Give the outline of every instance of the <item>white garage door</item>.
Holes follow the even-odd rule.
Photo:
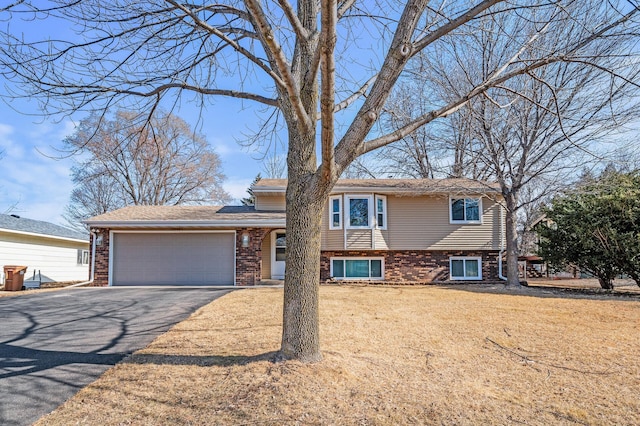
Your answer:
[[[223,233],[113,233],[112,250],[112,285],[233,285],[235,272],[235,233],[227,232]]]

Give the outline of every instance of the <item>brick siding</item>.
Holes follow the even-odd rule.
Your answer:
[[[330,257],[382,257],[384,261],[384,282],[402,284],[444,282],[449,282],[449,257],[454,256],[473,256],[482,258],[482,272],[483,282],[492,281],[499,281],[498,274],[497,251],[381,251],[322,251],[321,256],[321,268],[320,277],[323,282],[331,280],[330,273]],[[236,230],[236,286],[252,286],[260,283],[262,271],[262,241],[272,229],[258,228],[241,228]],[[102,244],[96,247],[96,256],[93,286],[108,286],[110,236],[109,229],[100,229],[99,234],[103,239]],[[249,235],[249,247],[242,247],[242,238],[245,234]]]
[[[92,286],[108,286],[109,257],[110,235],[109,229],[100,229],[98,235],[102,236],[102,245],[96,246],[94,280]],[[93,234],[91,234],[90,247],[93,247]],[[90,258],[90,269],[91,271],[92,260]],[[90,256],[94,255],[90,251]]]
[[[272,229],[254,228],[241,228],[236,230],[236,286],[252,286],[257,284],[261,280],[262,270],[262,242],[264,238]],[[242,247],[242,238],[244,234],[249,235],[249,247]]]
[[[461,256],[482,257],[482,282],[499,281],[498,272],[497,251],[422,251],[409,250],[405,251],[322,251],[321,256],[321,281],[325,282],[331,280],[330,271],[330,258],[335,257],[384,257],[384,282],[399,283],[419,283],[450,282],[449,271],[449,258],[453,256]]]

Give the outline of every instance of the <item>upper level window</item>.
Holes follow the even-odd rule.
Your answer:
[[[346,229],[369,229],[374,228],[383,229],[387,229],[387,198],[383,195],[353,195],[347,194],[344,199],[345,225]],[[339,218],[335,213],[334,208],[340,208],[340,201],[336,202],[331,196],[330,213],[331,229],[337,229],[332,225]]]
[[[386,197],[381,195],[375,195],[376,215],[376,224],[377,228],[382,229],[386,229]]]
[[[342,196],[331,196],[330,199],[330,229],[342,229]]]
[[[351,228],[370,228],[370,197],[362,196],[364,197],[356,196],[347,196],[348,208],[348,226]]]
[[[482,207],[480,198],[450,198],[450,223],[481,223],[481,217],[480,213]]]

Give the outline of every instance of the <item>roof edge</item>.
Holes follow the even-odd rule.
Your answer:
[[[200,221],[190,221],[165,219],[167,220],[125,220],[103,221],[82,221],[93,228],[109,228],[113,227],[124,228],[137,228],[141,227],[166,228],[180,227],[189,228],[216,227],[238,228],[239,227],[280,227],[285,225],[285,219],[272,219],[234,220],[236,219],[211,221],[212,220]]]
[[[84,240],[68,237],[59,236],[47,234],[36,233],[5,228],[0,228],[0,232],[12,233],[17,234],[28,236],[32,236],[44,238],[54,239],[67,241],[74,242],[89,243],[89,238]]]
[[[446,188],[437,188],[437,186],[449,179],[407,179],[407,181],[432,181],[433,185],[426,185],[422,188],[411,187],[399,185],[391,185],[385,186],[375,185],[371,186],[367,185],[367,181],[372,181],[385,183],[385,181],[397,181],[394,179],[361,179],[364,185],[342,184],[341,180],[337,181],[331,193],[350,191],[360,191],[384,193],[413,193],[418,195],[427,194],[447,194],[456,192],[459,193],[495,193],[500,192],[500,189],[495,183],[478,180],[462,178],[462,180],[471,185],[457,184],[459,185],[451,184]],[[252,191],[259,194],[278,194],[286,192],[287,180],[282,179],[280,184],[267,186],[255,185],[251,187]]]

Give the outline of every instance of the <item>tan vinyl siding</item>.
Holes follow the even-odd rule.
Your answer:
[[[371,229],[347,229],[347,241],[346,250],[372,250],[372,233]]]
[[[482,224],[449,224],[449,196],[444,195],[410,196],[387,196],[387,230],[373,230],[375,245],[371,243],[372,233],[370,229],[346,229],[347,241],[346,247],[344,242],[345,230],[329,230],[329,209],[325,208],[322,225],[322,250],[369,250],[373,249],[382,250],[499,250],[504,239],[503,223],[504,211],[496,202],[487,197],[482,198]]]
[[[344,250],[344,229],[332,230],[329,229],[329,211],[327,205],[324,210],[322,221],[321,234],[321,250]]]
[[[374,232],[374,248],[377,250],[388,250],[389,248],[388,242],[389,238],[389,231],[385,230],[375,229]]]
[[[449,196],[404,197],[389,196],[388,201],[388,217],[389,249],[394,250],[410,249],[423,250],[476,250],[499,249],[500,243],[498,238],[500,221],[501,209],[499,205],[486,197],[482,201],[482,224],[449,224]]]
[[[277,195],[262,195],[256,194],[255,209],[259,211],[285,211],[286,205],[285,194]]]
[[[271,232],[268,232],[262,242],[262,268],[261,279],[271,279]]]

